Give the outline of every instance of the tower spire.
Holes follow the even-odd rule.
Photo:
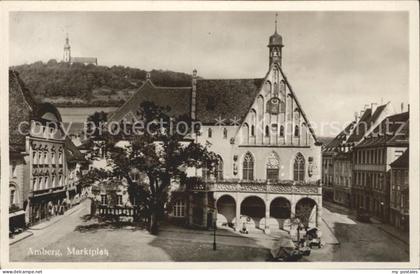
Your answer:
[[[66,33],[65,43],[64,48],[63,61],[69,63],[71,62],[71,46],[70,48],[68,33]]]
[[[276,13],[275,18],[275,33],[277,33],[277,25],[278,19],[277,21],[278,17],[278,13]]]

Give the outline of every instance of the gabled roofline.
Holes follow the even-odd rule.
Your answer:
[[[248,111],[245,113],[247,113],[244,118],[241,117],[242,120],[240,126],[239,125],[235,133],[233,138],[236,139],[237,136],[239,132],[243,126],[244,125],[246,116],[247,116],[251,109],[253,104],[254,104],[255,100],[255,97],[251,104],[248,108]],[[263,87],[268,77],[271,70],[274,65],[274,63],[272,63],[269,68],[269,69],[266,74],[262,79],[262,81],[259,87],[258,86],[258,91],[260,91]],[[254,78],[252,79],[256,79],[258,78]]]
[[[289,82],[287,79],[287,78],[280,65],[279,68],[279,69],[285,81],[285,82],[289,89],[299,108],[306,123],[311,133],[313,138],[314,138],[315,144],[320,144],[310,123],[303,109],[300,104],[298,99]],[[271,71],[271,66],[270,69]]]
[[[108,122],[112,121],[116,113],[117,113],[129,103],[137,94],[139,92],[148,84],[152,86],[152,88],[157,89],[184,89],[182,90],[192,89],[192,87],[169,87],[157,86],[150,80],[152,79],[146,79],[142,84],[140,87],[138,87],[136,91],[131,95],[129,99],[128,99],[116,110],[111,114],[108,120]]]
[[[129,99],[124,102],[124,104],[123,104],[116,110],[110,116],[108,120],[108,122],[112,121],[116,113],[117,113],[131,101],[137,94],[141,89],[143,89],[146,84],[151,84],[153,88],[154,86],[154,85],[150,79],[146,79],[138,89],[131,95]]]

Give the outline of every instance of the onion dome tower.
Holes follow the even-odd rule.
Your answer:
[[[275,30],[274,34],[270,36],[269,41],[268,47],[269,49],[269,64],[270,68],[273,63],[277,63],[280,67],[281,66],[282,58],[282,53],[283,41],[282,36],[277,33],[277,17],[278,15],[276,14],[275,26]]]

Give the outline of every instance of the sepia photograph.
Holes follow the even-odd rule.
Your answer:
[[[411,263],[418,255],[418,220],[418,208],[409,207],[418,197],[418,178],[409,168],[418,169],[418,133],[409,133],[418,129],[418,81],[413,91],[410,50],[412,17],[408,9],[382,10],[289,10],[272,3],[271,8],[242,10],[63,10],[14,10],[8,12],[8,106],[4,104],[8,128],[2,131],[2,164],[8,164],[2,171],[2,221],[2,250],[7,249],[9,263],[53,263],[238,262],[258,262],[280,268],[286,263]],[[410,139],[417,144],[410,149]]]

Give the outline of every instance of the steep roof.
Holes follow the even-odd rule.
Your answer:
[[[386,117],[359,145],[355,147],[364,147],[387,146],[404,147],[408,146],[409,142],[409,112],[405,112],[397,114]]]
[[[366,109],[364,113],[360,119],[356,127],[353,132],[348,139],[349,144],[350,143],[356,143],[361,141],[362,139],[371,128],[373,125],[378,119],[387,106],[387,104],[383,104],[385,105],[378,106],[374,112],[372,114],[372,109],[370,108]]]
[[[391,167],[394,168],[409,168],[409,149],[407,149],[403,154],[390,164]]]
[[[97,61],[97,58],[95,57],[71,57],[71,62],[78,63],[95,63],[96,65]]]
[[[30,92],[26,87],[16,71],[9,70],[9,147],[11,152],[20,152],[25,151],[25,142],[27,133],[29,133],[31,119],[39,112],[39,105]],[[19,125],[21,125],[21,133],[19,130]]]
[[[83,122],[63,122],[63,126],[67,131],[68,129],[68,135],[77,135],[83,132],[85,128],[85,123]]]
[[[196,119],[205,124],[215,124],[219,118],[224,119],[226,125],[233,120],[240,122],[245,118],[262,87],[263,83],[269,72],[264,78],[244,79],[197,79],[196,86]],[[146,101],[150,101],[163,107],[170,106],[169,115],[175,116],[184,115],[190,116],[191,108],[191,99],[192,87],[157,87],[148,79],[129,100],[110,116],[109,122],[117,121],[121,121],[127,113],[131,111],[133,115],[136,115],[136,111],[142,102]],[[315,141],[318,141],[313,129],[294,92],[284,73],[280,68],[281,73],[285,82],[289,89]]]
[[[135,115],[142,102],[149,101],[154,103],[162,107],[170,107],[168,114],[173,116],[188,115],[190,114],[191,95],[191,87],[157,87],[148,79],[133,95],[130,99],[126,102],[109,117],[109,122],[116,121],[121,121],[127,113],[131,112]]]
[[[351,133],[353,128],[355,127],[356,121],[353,121],[347,125],[335,138],[326,145],[325,144],[324,150],[327,151],[333,151],[341,145],[346,143],[347,142],[347,138]]]
[[[243,120],[248,112],[256,97],[264,79],[232,79],[210,80],[202,80],[197,80],[196,115],[197,119],[204,124],[214,124],[219,117],[225,120],[226,123],[230,123],[230,119],[238,119]]]

